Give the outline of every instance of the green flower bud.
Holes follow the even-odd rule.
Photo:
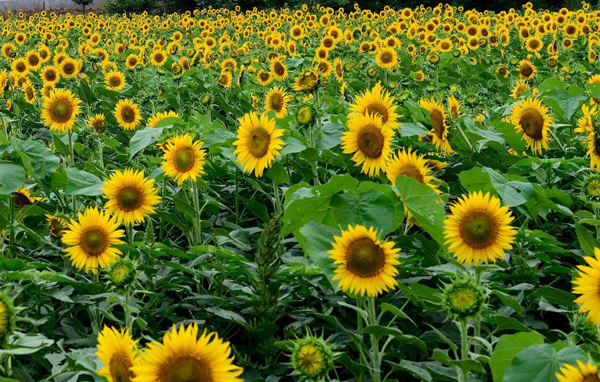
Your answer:
[[[127,258],[117,258],[107,270],[107,277],[110,282],[111,283],[118,288],[124,288],[129,286],[133,284],[136,280],[137,275],[136,266],[134,262]]]
[[[444,291],[444,302],[443,304],[450,314],[456,318],[468,318],[478,315],[482,310],[485,305],[485,296],[482,290],[473,280],[467,279],[458,279],[453,281],[450,285],[447,285]]]

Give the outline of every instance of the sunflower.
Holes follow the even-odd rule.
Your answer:
[[[136,364],[136,358],[138,354],[137,345],[137,341],[133,340],[128,329],[123,329],[119,330],[110,327],[104,326],[103,330],[98,334],[98,352],[95,354],[104,366],[98,371],[99,375],[105,377],[110,382],[131,382],[135,376],[131,368]]]
[[[539,51],[543,48],[544,44],[543,44],[542,40],[536,37],[530,37],[526,42],[526,48],[529,52],[533,52],[534,53]]]
[[[448,131],[449,127],[447,121],[447,116],[443,106],[433,99],[424,99],[419,101],[419,106],[428,111],[432,127],[431,133],[432,141],[437,149],[444,153],[451,153],[453,152],[448,139]]]
[[[100,134],[105,128],[105,116],[102,114],[97,114],[88,118],[88,125],[93,129],[96,134]]]
[[[394,242],[387,242],[381,243],[377,238],[376,232],[372,227],[368,229],[360,224],[355,226],[348,226],[348,230],[341,232],[341,236],[335,236],[332,245],[333,249],[328,252],[336,267],[333,280],[339,280],[338,286],[342,291],[363,296],[375,297],[384,292],[394,288],[398,285],[394,277],[399,273],[395,266],[401,264],[398,260],[399,249],[394,248]]]
[[[274,111],[277,118],[284,118],[287,114],[287,106],[290,101],[292,97],[286,93],[284,89],[280,87],[275,86],[270,90],[266,96],[265,103],[265,112]]]
[[[376,63],[378,67],[386,69],[390,71],[394,69],[398,62],[397,53],[393,48],[386,48],[379,51],[376,56]]]
[[[362,165],[361,172],[368,174],[370,176],[378,176],[380,171],[385,171],[386,165],[392,154],[391,143],[394,133],[390,128],[384,125],[380,116],[374,114],[362,115],[364,114],[352,113],[347,123],[349,130],[343,133],[341,138],[343,153],[348,154],[354,154],[352,158],[356,166]]]
[[[512,98],[516,99],[520,98],[522,92],[523,92],[529,88],[529,85],[523,80],[517,80],[512,90],[511,95]]]
[[[110,178],[103,183],[104,188],[100,189],[108,200],[105,205],[106,209],[115,215],[119,222],[123,222],[127,225],[143,222],[146,217],[154,213],[157,204],[159,204],[161,198],[158,195],[158,190],[154,185],[154,180],[144,177],[143,171],[135,171],[132,169],[127,169],[123,171],[117,171],[110,176]]]
[[[21,58],[14,60],[11,65],[12,71],[22,76],[30,73],[30,71],[28,67],[25,59]]]
[[[444,235],[448,249],[460,262],[469,265],[473,263],[478,264],[482,262],[486,263],[503,258],[504,250],[511,249],[517,231],[509,224],[514,220],[507,206],[502,206],[499,199],[487,193],[475,192],[459,198],[457,202],[450,207],[451,214],[447,216],[444,222]]]
[[[284,81],[288,76],[288,72],[289,74],[287,67],[283,64],[282,59],[281,59],[272,60],[270,67],[270,70],[273,75],[273,77],[279,81]]]
[[[8,86],[8,73],[6,69],[0,71],[0,96],[1,98],[4,94]]]
[[[26,101],[31,104],[35,103],[36,98],[36,94],[34,86],[28,81],[21,88],[25,96]]]
[[[159,122],[167,118],[179,118],[179,114],[173,111],[169,111],[167,112],[159,112],[153,116],[149,118],[147,124],[152,127],[156,127]]]
[[[207,151],[201,149],[203,144],[201,141],[194,141],[189,133],[184,135],[172,137],[164,153],[164,160],[162,164],[162,168],[165,174],[173,178],[180,185],[187,179],[191,179],[194,183],[198,177],[205,173],[203,169],[205,163],[204,159]]]
[[[548,149],[548,143],[550,139],[548,136],[552,118],[548,113],[548,108],[537,98],[528,98],[523,100],[513,107],[511,114],[511,120],[517,132],[521,133],[522,137],[527,143],[527,148],[531,147],[532,151],[536,154],[541,154],[543,149]]]
[[[243,373],[243,369],[234,365],[230,345],[218,337],[217,333],[208,333],[205,329],[198,339],[199,330],[196,322],[187,326],[181,325],[178,331],[175,325],[164,337],[162,343],[154,342],[148,344],[138,363],[131,369],[135,375],[133,382],[180,382],[191,381],[214,382],[244,382],[239,376]]]
[[[128,99],[124,99],[119,101],[116,105],[114,111],[114,115],[119,125],[126,130],[135,130],[138,126],[142,118],[137,105]]]
[[[126,67],[131,70],[135,69],[139,63],[140,61],[139,55],[131,54],[126,58],[125,63]]]
[[[167,54],[165,51],[161,50],[155,50],[155,51],[151,53],[150,57],[151,61],[152,66],[163,66],[167,59]]]
[[[26,60],[28,68],[32,71],[37,71],[39,68],[42,62],[40,55],[35,51],[31,50],[26,53],[25,61]]]
[[[124,234],[123,230],[118,230],[119,224],[114,217],[110,218],[108,213],[103,212],[94,207],[88,207],[84,213],[78,213],[78,222],[71,220],[68,231],[62,236],[62,242],[70,246],[64,250],[75,266],[79,269],[83,269],[96,273],[97,267],[106,268],[123,252],[113,246],[117,244],[125,243],[120,239]]]
[[[272,82],[273,81],[273,77],[270,72],[267,72],[261,69],[257,73],[257,81],[258,81],[260,85],[265,86]]]
[[[44,67],[40,73],[40,76],[44,84],[44,85],[49,84],[55,85],[59,80],[60,79],[60,75],[58,70],[53,66],[49,65],[49,66]]]
[[[363,114],[363,115],[372,114],[379,116],[386,127],[393,130],[397,129],[400,125],[397,121],[397,119],[403,116],[396,114],[397,106],[393,105],[394,99],[387,91],[382,88],[381,83],[377,83],[372,90],[367,90],[355,98],[355,104],[350,105],[350,110],[353,112]]]
[[[454,95],[451,95],[448,99],[448,110],[449,108],[451,118],[456,119],[460,114],[460,105],[458,101]]]
[[[537,71],[537,69],[530,61],[526,60],[522,60],[519,64],[519,73],[521,78],[529,80],[529,79],[533,78]]]
[[[51,90],[49,97],[44,97],[42,108],[42,118],[46,126],[49,126],[50,130],[54,132],[63,132],[71,131],[77,117],[80,112],[80,106],[81,100],[73,95],[69,89],[57,89],[52,91]]]
[[[67,57],[60,63],[59,67],[60,73],[61,71],[61,76],[65,78],[72,78],[76,77],[79,73],[80,66],[78,61],[71,58]]]
[[[392,185],[395,185],[396,177],[403,175],[410,177],[432,188],[438,195],[440,192],[437,185],[431,181],[434,179],[429,168],[427,159],[413,151],[409,148],[408,150],[404,149],[392,156],[386,167],[386,175]]]
[[[63,217],[46,214],[45,216],[48,224],[50,236],[59,237],[63,236],[66,231],[67,231],[69,222]]]
[[[299,77],[296,77],[292,86],[293,90],[298,91],[306,91],[311,90],[318,84],[319,78],[318,74],[314,71],[307,71],[302,73]]]
[[[577,367],[573,365],[567,364],[563,364],[558,372],[554,373],[559,382],[596,382],[600,381],[600,375],[598,374],[598,370],[596,366],[592,365],[589,361],[585,364],[577,358]]]
[[[333,70],[335,77],[338,82],[342,82],[344,73],[344,70],[342,61],[338,58],[337,57],[334,61],[333,66]]]
[[[116,91],[122,90],[125,86],[125,77],[121,72],[117,71],[113,71],[106,73],[105,78],[106,89],[110,89]]]
[[[279,151],[283,146],[283,141],[279,138],[284,134],[284,129],[275,129],[276,120],[270,120],[265,113],[259,117],[255,112],[245,115],[239,119],[240,125],[237,132],[238,139],[232,144],[237,147],[234,152],[237,156],[237,161],[243,168],[244,172],[250,172],[254,171],[256,176],[261,177],[265,168],[270,166],[275,157],[280,155]]]
[[[231,87],[233,78],[231,72],[227,71],[222,71],[216,83],[225,88],[229,88]]]
[[[573,281],[573,294],[581,295],[574,301],[581,304],[579,312],[586,313],[589,319],[596,325],[600,324],[600,248],[594,248],[594,257],[587,256],[583,258],[588,265],[578,265],[577,277]]]

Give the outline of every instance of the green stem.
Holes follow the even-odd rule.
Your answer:
[[[461,360],[465,362],[468,358],[469,348],[468,342],[467,323],[466,319],[462,319],[459,326],[461,337]],[[468,382],[468,373],[461,369],[460,376],[460,382]]]
[[[166,189],[166,181],[167,183],[166,177],[165,177],[162,182],[161,191],[161,209],[165,209]],[[160,219],[161,225],[160,223],[159,237],[159,241],[162,242],[164,233],[164,226],[162,218],[162,213]]]
[[[132,329],[132,324],[130,307],[131,293],[130,288],[127,288],[125,292],[124,307],[123,305],[124,310],[126,325],[126,326],[130,331],[131,333]]]
[[[563,152],[567,151],[566,150],[566,147],[565,147],[557,136],[554,130],[555,129],[550,128],[549,130],[550,134],[556,143]]]
[[[8,241],[9,248],[14,243],[15,239],[15,208],[14,193],[10,195],[9,200],[10,228],[9,239],[9,243]],[[12,252],[10,248],[9,249],[8,253],[12,256]]]
[[[456,123],[455,125],[458,132],[461,137],[471,152],[475,152],[474,148],[472,144],[460,126],[459,123]]]
[[[381,382],[381,355],[379,349],[379,341],[375,335],[371,334],[372,359],[373,373],[373,382]],[[378,323],[375,306],[375,297],[368,297],[368,306],[369,326],[373,326],[378,325]]]
[[[235,222],[237,226],[239,223],[239,196],[238,187],[239,183],[238,179],[239,175],[239,169],[236,165],[235,182],[235,212],[236,216],[235,217]]]
[[[192,185],[191,189],[193,202],[195,213],[195,232],[192,236],[193,240],[193,245],[195,246],[201,243],[202,239],[201,220],[201,211],[199,203],[198,186],[196,182],[192,182]]]
[[[126,227],[126,232],[129,243],[133,243],[135,235],[133,229],[133,223],[129,224],[126,224],[125,229]]]
[[[69,131],[68,135],[69,141],[70,156],[69,161],[69,167],[73,168],[75,167],[74,162],[75,164],[74,155],[74,148],[72,136],[72,131]],[[73,214],[76,214],[77,210],[77,202],[76,197],[74,194],[72,197],[72,208]]]
[[[274,205],[275,213],[279,213],[281,209],[281,206],[279,194],[279,189],[278,185],[274,182],[273,181],[274,195]]]

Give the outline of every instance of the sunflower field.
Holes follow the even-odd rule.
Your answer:
[[[600,8],[583,2],[576,9],[542,10],[528,3],[518,10],[483,12],[445,5],[375,11],[317,6],[273,10],[205,9],[159,16],[143,14],[2,14],[0,72],[0,382],[267,382],[324,381],[351,382],[417,381],[496,382],[599,382],[600,350]]]

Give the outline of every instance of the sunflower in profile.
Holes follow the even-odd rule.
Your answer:
[[[295,78],[294,83],[292,87],[294,91],[306,91],[311,90],[318,84],[319,78],[318,74],[314,71],[306,71],[299,76]]]
[[[74,124],[77,117],[80,112],[80,108],[81,100],[73,95],[69,89],[57,89],[52,91],[51,90],[49,97],[44,97],[42,108],[42,118],[46,127],[47,125],[52,132],[59,132],[64,133],[72,130]]]
[[[529,88],[529,85],[523,80],[517,80],[514,87],[513,88],[511,94],[512,99],[516,99],[520,98],[521,94]]]
[[[112,90],[117,91],[122,90],[125,86],[125,77],[121,72],[117,71],[111,71],[107,73],[106,72],[105,79],[106,88]]]
[[[447,216],[444,222],[444,235],[448,249],[458,261],[467,265],[492,262],[503,258],[504,251],[512,248],[516,231],[510,224],[513,218],[507,206],[502,206],[499,199],[487,193],[475,192],[459,198],[457,202],[450,207],[451,214]]]
[[[230,88],[232,84],[233,77],[230,71],[222,71],[216,83],[225,88]]]
[[[135,130],[139,125],[142,118],[138,107],[135,103],[128,99],[124,99],[119,101],[115,106],[114,115],[119,125],[126,130]]]
[[[289,73],[287,68],[283,62],[283,59],[276,59],[271,61],[270,69],[272,74],[273,74],[273,77],[279,81],[283,81],[288,77],[288,73]]]
[[[147,124],[150,126],[155,128],[159,122],[167,118],[179,118],[179,114],[173,111],[168,111],[166,112],[159,112],[149,118]]]
[[[376,63],[378,67],[392,71],[396,66],[398,62],[396,51],[392,48],[388,47],[380,50],[376,55]]]
[[[594,247],[594,257],[587,256],[583,257],[587,265],[578,265],[577,277],[573,281],[573,294],[581,295],[574,301],[581,304],[579,312],[586,313],[589,319],[596,325],[600,324],[600,249]]]
[[[218,382],[243,382],[243,379],[239,378],[243,370],[233,364],[234,358],[231,354],[231,348],[228,342],[224,342],[215,332],[208,333],[205,329],[198,339],[199,330],[196,322],[187,326],[181,325],[178,330],[174,325],[171,331],[167,332],[164,337],[162,343],[154,342],[148,344],[139,361],[132,369],[135,376],[132,382],[183,382],[187,381]]]
[[[448,137],[449,126],[447,122],[447,115],[442,105],[432,98],[430,99],[423,99],[419,101],[419,106],[428,111],[432,127],[431,134],[431,139],[436,148],[440,151],[448,154],[453,153]]]
[[[517,132],[521,133],[522,137],[527,143],[527,147],[532,149],[534,154],[541,154],[543,149],[548,149],[548,143],[551,139],[548,137],[550,126],[552,123],[552,117],[548,113],[548,108],[537,98],[528,98],[523,100],[514,106],[511,113],[511,121]]]
[[[288,95],[282,87],[275,86],[270,90],[266,96],[265,103],[265,112],[274,111],[277,118],[284,118],[287,114],[287,106],[291,99],[291,95]]]
[[[22,85],[22,90],[25,96],[25,99],[28,103],[33,104],[37,98],[36,97],[36,92],[34,87],[32,83],[28,81],[26,83]]]
[[[66,231],[67,231],[69,222],[64,217],[47,214],[45,215],[49,229],[50,236],[59,237],[63,236]]]
[[[75,267],[96,273],[97,267],[104,268],[109,267],[112,263],[122,252],[113,246],[117,244],[125,243],[120,239],[124,234],[123,230],[119,230],[119,224],[114,217],[110,218],[108,213],[103,212],[94,207],[88,207],[84,213],[78,213],[78,222],[71,220],[67,231],[62,237],[62,242],[70,246],[63,251],[65,251]]]
[[[410,177],[432,188],[437,194],[441,194],[436,184],[432,182],[434,178],[429,167],[427,159],[413,151],[409,148],[408,150],[404,149],[392,156],[386,167],[386,175],[392,185],[395,185],[396,177],[403,175]]]
[[[397,129],[400,125],[397,121],[397,119],[403,116],[396,114],[397,106],[393,105],[394,99],[387,91],[382,88],[381,83],[377,83],[372,90],[367,90],[355,98],[355,103],[350,106],[352,112],[363,114],[363,115],[372,114],[379,116],[386,127],[393,130]]]
[[[378,240],[376,232],[372,227],[368,229],[360,224],[355,226],[348,226],[348,230],[341,232],[341,236],[335,236],[332,245],[333,249],[328,252],[336,267],[334,281],[339,280],[338,286],[343,291],[362,296],[376,297],[380,294],[396,287],[398,282],[394,278],[398,273],[396,266],[400,264],[398,260],[399,249],[394,248],[394,242],[386,242],[382,243]]]
[[[106,127],[105,120],[105,116],[102,114],[97,114],[88,118],[88,125],[93,129],[96,134],[100,134],[105,128]]]
[[[261,177],[265,169],[268,168],[276,156],[280,156],[279,150],[281,150],[284,144],[280,137],[284,134],[284,129],[275,129],[276,120],[270,119],[265,113],[259,117],[255,112],[245,115],[239,119],[240,125],[237,132],[238,139],[232,144],[236,147],[234,154],[237,155],[237,161],[243,168],[245,172],[254,172],[256,176]]]
[[[392,153],[391,146],[391,142],[394,134],[392,130],[383,124],[381,117],[375,114],[366,115],[354,113],[350,115],[347,124],[349,131],[344,132],[341,137],[343,153],[348,154],[354,154],[352,159],[358,167],[362,165],[361,172],[368,174],[371,177],[378,176],[380,171],[385,171],[387,162],[390,158]]]
[[[124,329],[118,330],[111,327],[104,326],[103,330],[98,335],[98,352],[95,354],[104,366],[98,371],[99,375],[106,378],[110,382],[131,382],[135,376],[131,368],[136,364],[138,354],[137,343],[131,336],[128,329]]]
[[[167,54],[165,51],[161,50],[155,50],[155,51],[151,53],[150,57],[151,61],[152,66],[163,66],[167,59]]]
[[[167,145],[164,155],[164,160],[162,164],[162,168],[166,175],[174,179],[180,186],[185,180],[190,179],[195,182],[198,177],[204,173],[204,160],[206,153],[202,148],[203,142],[199,141],[193,141],[192,137],[188,133],[180,136],[174,136]]]
[[[454,119],[458,118],[459,115],[460,117],[460,104],[454,95],[451,95],[448,99],[448,108],[450,112],[450,117]]]
[[[521,78],[529,80],[529,79],[533,78],[537,71],[537,68],[528,60],[521,60],[519,64],[519,73]]]
[[[108,180],[104,181],[104,186],[101,190],[107,200],[105,207],[109,212],[113,213],[119,222],[123,222],[127,225],[143,222],[146,217],[154,213],[156,207],[160,202],[160,197],[158,194],[158,190],[154,185],[154,180],[144,177],[143,171],[135,171],[132,169],[128,169],[114,172]]]
[[[595,382],[600,381],[600,376],[597,367],[591,364],[589,361],[585,364],[577,358],[577,366],[572,365],[568,364],[563,364],[558,372],[554,373],[559,382]]]

